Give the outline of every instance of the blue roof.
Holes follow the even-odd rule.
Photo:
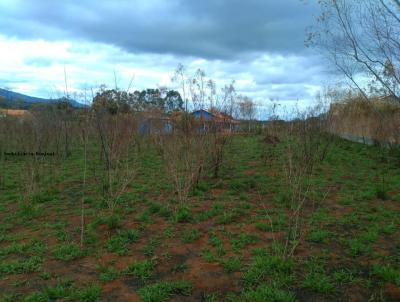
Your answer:
[[[213,114],[205,110],[201,109],[202,110],[197,110],[193,112],[192,111],[192,115],[196,118],[200,119],[204,119],[208,120],[213,118],[214,116]]]

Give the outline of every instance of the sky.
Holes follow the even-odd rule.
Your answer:
[[[200,68],[221,87],[235,79],[237,93],[252,97],[261,107],[270,105],[272,99],[284,105],[297,104],[304,107],[312,103],[317,92],[323,89],[331,79],[330,72],[324,59],[316,50],[304,47],[306,29],[314,23],[319,12],[316,1],[288,0],[115,0],[66,0],[62,1],[46,0],[0,0],[0,87],[39,97],[59,97],[67,90],[69,94],[93,91],[103,84],[111,88],[115,87],[132,90],[164,86],[175,89],[177,84],[171,81],[177,65],[182,63],[190,74]]]

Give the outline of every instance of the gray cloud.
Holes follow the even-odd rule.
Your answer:
[[[67,71],[71,90],[78,93],[103,84],[114,86],[114,72],[118,77],[118,86],[126,88],[134,75],[134,89],[153,87],[167,83],[177,64],[181,62],[187,67],[189,73],[193,73],[198,68],[202,69],[221,86],[233,79],[237,80],[237,89],[239,93],[248,95],[267,107],[270,99],[278,99],[283,103],[294,105],[298,100],[309,105],[317,89],[326,84],[329,78],[325,62],[315,53],[304,47],[305,28],[311,24],[318,13],[316,0],[306,4],[301,0],[168,0],[87,0],[83,1],[69,0],[60,1],[50,0],[0,0],[0,86],[7,86],[26,93],[34,93],[38,96],[47,97],[64,89],[64,67]],[[7,59],[7,50],[13,59]]]
[[[130,1],[126,0],[114,1],[109,0],[103,1],[93,0],[83,1],[23,0],[18,0],[1,5],[2,13],[0,24],[3,34],[14,35],[22,38],[71,39],[82,39],[114,45],[122,48],[129,52],[137,52],[180,55],[216,59],[227,59],[238,58],[242,55],[251,52],[266,52],[297,53],[303,49],[304,30],[312,21],[312,14],[316,12],[315,4],[306,5],[299,0],[272,1],[260,0],[213,0],[191,1],[183,0],[161,1]]]

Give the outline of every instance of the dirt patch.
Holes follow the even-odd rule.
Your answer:
[[[213,263],[207,263],[202,259],[198,257],[194,257],[187,260],[187,264],[189,268],[189,270],[176,276],[180,279],[192,281],[194,285],[194,294],[198,296],[203,294],[217,291],[223,294],[229,291],[234,291],[239,289],[239,285],[240,279],[235,278],[233,274],[227,274],[219,264]]]
[[[102,288],[102,301],[113,302],[113,301],[126,302],[140,302],[139,296],[121,280],[115,280],[113,281],[103,285]]]
[[[395,302],[396,301],[400,301],[400,287],[397,286],[391,283],[386,283],[384,287],[385,294],[388,296],[389,300],[386,301],[391,301]]]
[[[248,170],[244,170],[243,173],[244,174],[248,175],[252,175],[256,173],[257,171],[254,169],[246,169]]]

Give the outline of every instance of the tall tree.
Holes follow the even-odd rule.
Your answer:
[[[179,92],[174,90],[168,90],[166,94],[164,103],[165,109],[166,112],[170,112],[183,110],[183,101],[181,96]]]
[[[172,81],[176,82],[180,86],[181,92],[181,97],[183,98],[184,106],[186,112],[188,111],[188,107],[187,90],[187,84],[188,78],[187,80],[186,70],[184,66],[185,65],[179,64],[178,65],[173,76]]]
[[[164,104],[165,100],[162,98],[161,93],[159,89],[146,89],[139,93],[139,102],[141,105],[143,109],[144,109],[156,108],[162,110],[164,109]]]
[[[252,99],[246,96],[239,96],[238,99],[238,103],[239,111],[241,118],[247,121],[248,123],[248,129],[250,132],[251,128],[251,124],[255,117],[256,112],[256,108],[255,104]]]
[[[222,95],[221,100],[222,104],[219,105],[220,108],[223,108],[223,111],[231,116],[235,116],[237,107],[236,104],[236,100],[237,96],[235,86],[234,88],[235,81],[232,80],[229,84],[224,86],[221,90]]]
[[[119,112],[129,112],[132,102],[133,94],[128,93],[125,91],[114,89],[110,89],[106,90],[102,90],[96,94],[93,100],[93,109],[103,109],[107,111],[112,114],[116,114]]]

